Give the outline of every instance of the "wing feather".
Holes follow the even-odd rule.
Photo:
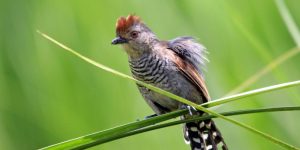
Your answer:
[[[178,37],[168,42],[168,48],[175,52],[177,54],[186,61],[188,61],[196,68],[198,72],[202,73],[201,70],[205,68],[205,64],[209,61],[208,60],[206,57],[207,53],[206,48],[195,40],[194,38],[190,37]]]
[[[205,56],[206,51],[204,47],[200,44],[196,42],[193,38],[189,37],[180,37],[182,38],[177,38],[173,40],[168,43],[168,49],[172,50],[174,53],[174,62],[178,67],[181,72],[190,82],[194,84],[203,95],[204,97],[204,101],[209,101],[210,97],[207,89],[205,83],[204,79],[202,75],[201,69],[205,64],[207,60]]]

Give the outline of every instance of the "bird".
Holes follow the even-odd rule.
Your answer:
[[[129,65],[133,78],[177,95],[197,104],[201,104],[210,101],[210,97],[204,79],[203,71],[208,60],[206,57],[207,49],[194,38],[187,36],[178,37],[171,40],[160,40],[152,30],[136,15],[130,14],[126,17],[118,17],[116,24],[116,37],[112,40],[111,44],[121,46],[127,54]],[[191,150],[216,150],[220,149],[225,150],[229,150],[219,130],[212,119],[207,120],[201,121],[188,122],[183,125],[183,129],[184,139],[187,144],[190,144]],[[192,107],[172,99],[149,89],[137,83],[138,89],[148,105],[152,108],[156,115],[164,114],[173,111],[186,108],[190,110],[188,114],[181,116],[181,119],[187,119],[192,117],[205,115],[205,113],[197,110]]]

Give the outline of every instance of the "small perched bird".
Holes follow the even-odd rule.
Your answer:
[[[210,100],[210,97],[205,84],[201,69],[205,64],[207,60],[205,56],[206,48],[202,45],[196,42],[195,38],[189,37],[179,37],[169,41],[165,41],[159,40],[155,34],[142,22],[138,16],[134,15],[130,15],[126,18],[121,16],[117,21],[116,26],[116,37],[112,42],[113,45],[121,44],[128,55],[129,63],[133,77],[136,79],[160,88],[167,91],[187,99],[198,104],[204,103]],[[219,130],[216,127],[215,123],[210,119],[208,120],[185,123],[183,128],[185,141],[190,144],[192,150],[216,150],[221,147],[224,150],[228,149]],[[143,86],[138,84],[138,89],[148,104],[154,111],[158,115],[184,108],[191,108],[182,103],[150,90]],[[194,110],[192,113],[182,116],[183,119],[192,117],[195,115],[203,115],[203,112]]]

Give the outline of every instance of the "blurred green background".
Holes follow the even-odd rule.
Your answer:
[[[243,82],[273,60],[296,46],[273,0],[255,0],[247,1],[229,0],[223,1],[209,0],[163,0],[142,1],[138,0],[123,1],[95,0],[80,1],[76,0],[43,0],[0,0],[0,139],[0,150],[21,149],[36,149],[73,138],[119,125],[124,124],[153,113],[143,100],[134,83],[98,69],[70,54],[46,40],[36,33],[36,28],[46,33],[81,53],[97,61],[126,74],[130,74],[126,55],[119,47],[109,44],[115,35],[115,22],[118,17],[133,13],[140,15],[146,24],[162,39],[171,39],[177,36],[188,35],[197,37],[208,49],[210,62],[205,73],[209,89],[213,99],[220,98]],[[137,135],[108,143],[92,148],[102,150],[118,150],[122,149],[135,150],[163,150],[167,149],[188,150],[189,146],[184,144],[180,125]],[[280,112],[232,117],[291,144],[300,147],[300,137],[299,131],[300,121],[300,112]],[[294,106],[300,104],[300,88],[292,88],[248,98],[242,101],[225,104],[217,110],[224,111],[273,106]],[[230,149],[252,150],[257,149],[282,149],[276,145],[254,134],[220,119],[215,119]],[[296,55],[288,60],[246,89],[247,90],[300,79],[300,56]],[[286,0],[287,6],[296,23],[300,26],[300,0]]]

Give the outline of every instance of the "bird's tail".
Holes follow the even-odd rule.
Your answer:
[[[220,149],[224,150],[228,150],[228,149],[220,132],[217,128],[213,120],[209,119],[209,120],[200,121],[196,122],[190,122],[185,124],[184,127],[184,137],[187,144],[190,144],[191,148],[191,150],[216,150]]]

